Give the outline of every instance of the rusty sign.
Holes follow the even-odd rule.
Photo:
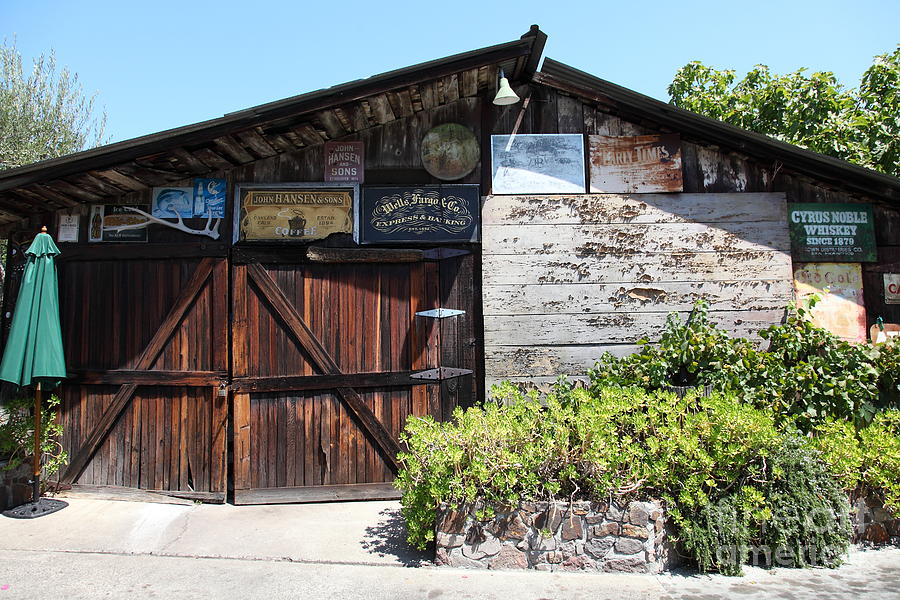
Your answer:
[[[625,137],[597,135],[589,135],[590,167],[590,191],[598,193],[630,193],[679,192],[683,191],[682,160],[680,136],[676,134],[629,136]]]
[[[822,300],[812,309],[813,323],[848,341],[857,342],[865,342],[867,337],[865,304],[863,296],[862,270],[860,263],[808,263],[795,266],[794,283],[798,302],[813,294],[818,294]]]
[[[324,143],[325,163],[324,181],[329,182],[355,182],[362,183],[364,179],[364,145],[362,141],[330,141]]]

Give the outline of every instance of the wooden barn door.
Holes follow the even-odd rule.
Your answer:
[[[124,260],[114,256],[107,260],[66,260],[59,265],[62,325],[68,370],[75,375],[60,388],[64,445],[70,456],[70,462],[60,481],[83,486],[114,486],[158,491],[167,494],[209,501],[224,501],[226,496],[227,354],[228,348],[227,259],[210,257]]]
[[[245,251],[235,254],[233,270],[233,332],[234,496],[236,504],[293,502],[398,497],[393,485],[400,433],[409,415],[447,418],[460,397],[473,396],[471,369],[459,370],[458,354],[442,353],[442,330],[447,329],[448,344],[457,345],[456,327],[471,328],[471,270],[467,271],[466,300],[452,299],[469,305],[449,307],[467,312],[453,321],[416,315],[441,306],[441,266],[438,262],[356,263],[291,262],[271,254],[268,258]]]

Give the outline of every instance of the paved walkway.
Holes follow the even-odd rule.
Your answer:
[[[838,570],[748,569],[746,578],[701,576],[685,572],[658,576],[561,573],[465,571],[429,566],[428,556],[406,548],[398,502],[373,502],[242,507],[207,505],[180,505],[76,499],[64,511],[35,520],[17,521],[0,517],[0,598],[230,598],[379,599],[495,598],[503,600],[576,599],[704,600],[722,598],[817,600],[871,598],[900,600],[900,548],[852,552],[848,564]]]

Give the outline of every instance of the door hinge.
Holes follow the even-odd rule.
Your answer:
[[[465,311],[456,309],[439,308],[416,312],[416,316],[441,319],[465,314]]]
[[[473,374],[472,370],[466,369],[443,367],[439,367],[433,369],[421,371],[408,376],[412,379],[435,381],[441,381],[456,378],[466,375]]]

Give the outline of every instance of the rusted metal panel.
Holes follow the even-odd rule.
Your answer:
[[[623,193],[650,192],[678,192],[683,191],[681,147],[679,134],[665,134],[661,135],[617,136],[589,135],[590,173],[590,192]]]
[[[822,298],[812,310],[813,319],[816,324],[846,340],[854,342],[865,342],[867,337],[865,304],[863,294],[862,270],[860,263],[807,263],[795,265],[794,276],[797,298],[801,301],[813,294],[818,294]]]

